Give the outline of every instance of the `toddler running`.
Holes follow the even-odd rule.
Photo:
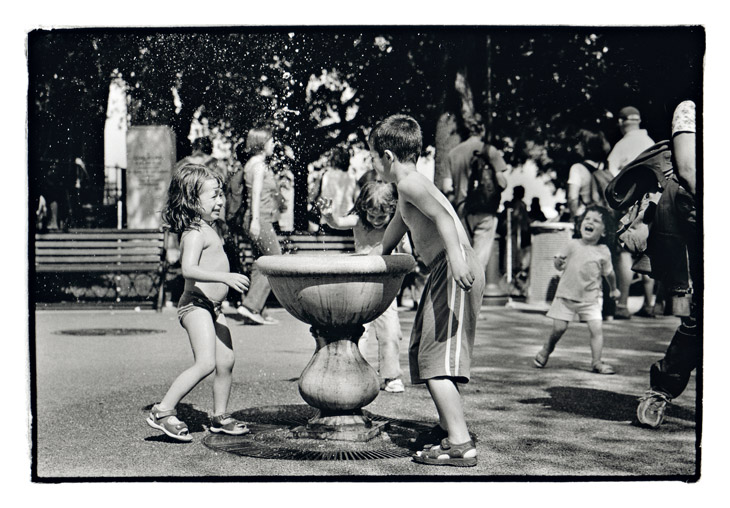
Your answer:
[[[583,214],[577,224],[579,238],[572,238],[555,258],[554,262],[557,269],[563,271],[552,303],[547,316],[553,319],[553,328],[549,337],[534,359],[534,367],[544,368],[557,343],[567,329],[570,321],[577,315],[581,321],[587,322],[591,338],[590,343],[592,358],[592,371],[601,374],[615,374],[614,368],[601,360],[604,340],[602,330],[602,276],[606,278],[610,288],[612,298],[618,299],[620,292],[616,287],[616,278],[612,267],[611,256],[607,243],[610,239],[613,231],[612,218],[609,211],[599,206],[591,206]]]

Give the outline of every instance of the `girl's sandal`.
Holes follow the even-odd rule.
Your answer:
[[[211,417],[210,421],[211,423],[209,430],[214,433],[223,433],[231,435],[241,435],[249,433],[250,430],[245,423],[235,419],[229,413]]]
[[[157,406],[153,406],[149,415],[146,421],[148,425],[156,429],[160,430],[168,436],[176,440],[185,442],[189,442],[193,439],[189,432],[187,425],[176,418],[177,412],[175,409],[163,411],[158,409]]]
[[[472,440],[456,445],[451,444],[448,438],[444,438],[439,445],[434,446],[426,450],[419,451],[413,456],[413,460],[418,463],[430,465],[444,465],[462,467],[469,467],[477,465],[476,449]]]

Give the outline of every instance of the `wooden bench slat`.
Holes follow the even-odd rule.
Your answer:
[[[301,251],[301,250],[316,251],[339,250],[350,250],[354,249],[354,244],[324,244],[312,245],[305,244],[301,245],[296,245],[296,248]]]
[[[162,249],[157,247],[137,247],[121,249],[119,248],[110,249],[112,248],[105,249],[87,248],[80,253],[78,249],[66,247],[62,248],[36,249],[35,253],[37,257],[53,255],[78,255],[80,254],[88,256],[99,255],[112,255],[116,254],[123,255],[155,255],[159,258],[162,253]]]
[[[138,243],[157,242],[162,243],[165,238],[161,235],[146,236],[110,235],[59,235],[55,234],[50,236],[44,235],[36,235],[35,240],[36,243],[45,243],[56,242],[69,244],[70,243],[89,242],[93,243],[98,242],[102,242],[122,244],[127,243]]]
[[[59,247],[70,248],[124,248],[142,246],[154,246],[161,249],[164,245],[164,241],[160,239],[141,241],[117,241],[107,239],[96,241],[71,240],[57,241],[54,240],[50,241],[36,241],[35,245],[36,249],[55,248]]]
[[[143,262],[157,263],[161,262],[160,255],[109,255],[87,256],[76,253],[75,255],[65,256],[45,256],[36,258],[36,265],[40,260],[44,263],[57,263],[61,262],[68,263],[94,263],[98,264],[105,263],[120,263]]]
[[[46,273],[52,272],[81,273],[85,272],[102,273],[127,273],[134,272],[147,273],[156,272],[160,266],[159,263],[114,265],[106,264],[62,264],[64,263],[36,265],[35,271]]]

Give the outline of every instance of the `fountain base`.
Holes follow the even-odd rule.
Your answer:
[[[309,420],[306,425],[301,425],[290,430],[290,437],[296,439],[314,439],[359,442],[366,442],[382,434],[388,427],[388,421],[374,422],[359,410],[344,414],[328,414],[321,412]]]

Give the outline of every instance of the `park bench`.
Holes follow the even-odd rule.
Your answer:
[[[284,253],[317,255],[318,254],[349,253],[354,253],[354,236],[339,235],[297,234],[289,234],[283,233],[278,235],[278,239]],[[250,243],[247,239],[243,239],[239,245],[239,251],[242,255],[242,259],[245,267],[250,267],[254,261],[253,252]]]
[[[167,272],[165,233],[157,230],[113,229],[73,229],[63,232],[35,233],[34,252],[35,287],[33,292],[36,302],[50,302],[60,297],[67,300],[70,293],[74,302],[103,303],[123,306],[131,303],[140,306],[151,306],[161,311],[164,298],[164,288]]]

